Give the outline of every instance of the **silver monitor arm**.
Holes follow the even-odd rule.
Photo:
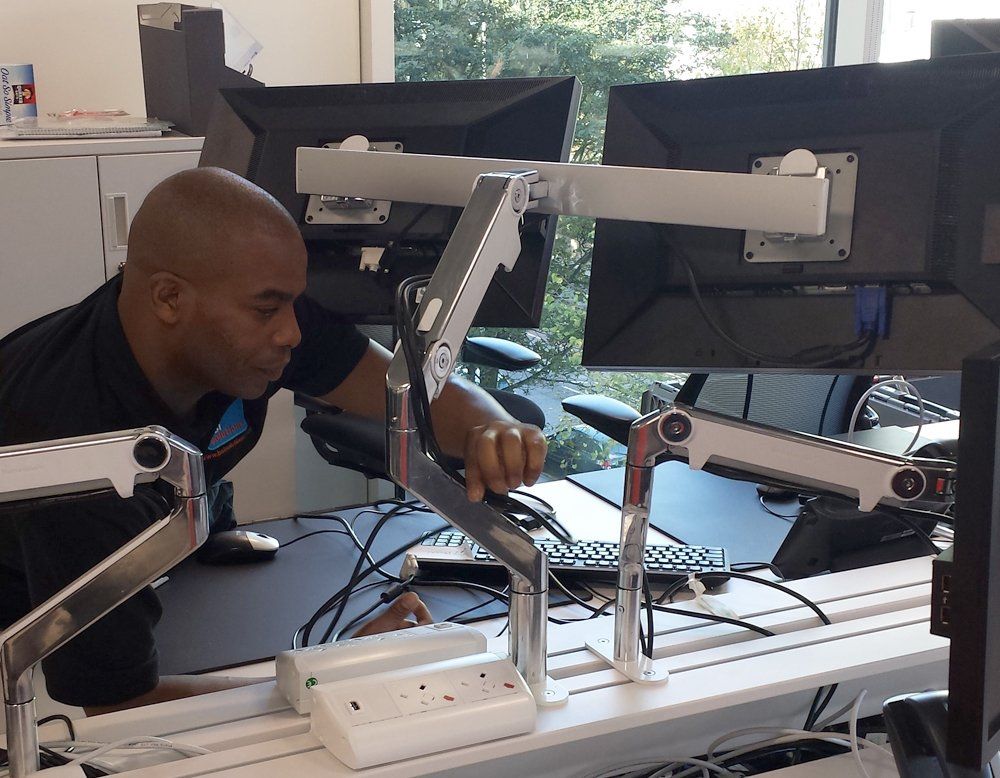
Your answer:
[[[587,645],[635,681],[666,681],[666,673],[640,653],[638,640],[646,538],[655,463],[664,455],[687,462],[694,470],[713,465],[857,500],[861,510],[870,511],[879,505],[903,507],[914,502],[947,504],[953,501],[957,470],[953,462],[891,455],[847,443],[833,442],[816,436],[784,430],[675,403],[637,419],[630,427],[627,451],[613,653],[609,658],[606,644]]]
[[[497,267],[512,268],[520,250],[516,226],[527,208],[543,213],[739,229],[757,229],[783,237],[824,235],[830,206],[830,184],[825,167],[807,150],[795,150],[784,156],[773,175],[654,169],[346,150],[298,148],[296,160],[296,187],[298,192],[455,206],[465,209],[422,300],[417,325],[424,357],[418,371],[431,398],[443,387],[474,314]],[[546,678],[547,559],[524,534],[488,505],[468,503],[463,487],[440,469],[427,452],[424,438],[413,417],[412,386],[403,353],[398,348],[388,371],[389,469],[393,478],[496,556],[511,572],[510,650],[514,661],[540,702],[564,700],[566,694]],[[636,680],[659,680],[658,672],[646,667]],[[467,189],[469,181],[476,181],[471,200]],[[636,621],[633,643],[638,644],[638,626]],[[531,173],[495,173],[515,169]]]
[[[174,487],[175,505],[173,510],[68,586],[57,593],[0,634],[0,677],[4,695],[9,763],[11,778],[21,778],[39,770],[32,672],[36,664],[184,558],[207,538],[209,523],[205,480],[200,451],[160,427],[145,428],[0,448],[0,503],[83,493],[112,487],[123,499],[132,495],[136,484],[162,480]]]
[[[413,413],[414,389],[403,349],[398,345],[387,373],[388,461],[390,477],[475,541],[492,552],[510,571],[510,623],[509,648],[512,660],[532,690],[538,704],[560,704],[568,698],[564,689],[546,676],[546,653],[548,560],[527,535],[489,504],[469,502],[464,487],[429,457],[425,431],[418,428]],[[474,190],[422,298],[417,312],[416,333],[423,359],[416,372],[422,377],[429,400],[438,396],[447,381],[474,316],[498,267],[512,269],[520,252],[519,222],[524,213],[546,189],[533,171],[482,174],[476,181]]]

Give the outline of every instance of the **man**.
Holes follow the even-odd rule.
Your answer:
[[[216,168],[185,171],[165,180],[150,193],[132,222],[126,270],[80,303],[26,325],[0,341],[0,446],[158,424],[201,448],[208,482],[216,482],[254,447],[263,425],[268,397],[285,386],[351,412],[375,419],[385,418],[385,375],[390,355],[351,326],[303,296],[306,282],[306,251],[295,223],[275,199],[245,180]],[[0,629],[8,625],[109,554],[163,513],[163,501],[153,489],[141,489],[127,502],[112,495],[0,517]],[[161,612],[155,593],[146,588],[43,662],[49,692],[54,698],[96,713],[241,685],[245,680],[187,676],[159,677],[152,632]],[[487,488],[499,492],[537,480],[547,448],[539,429],[513,421],[485,392],[453,379],[432,407],[432,422],[443,450],[465,458],[469,500],[481,500]],[[364,629],[371,633],[430,621],[430,614],[411,592]]]

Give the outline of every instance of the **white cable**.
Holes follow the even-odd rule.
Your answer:
[[[675,765],[680,764],[687,764],[692,765],[698,768],[703,772],[708,771],[726,776],[732,776],[736,774],[711,762],[694,758],[686,758],[681,760],[675,760],[662,769],[651,775],[649,778],[666,778],[672,774]]]
[[[902,455],[909,454],[919,439],[924,423],[925,406],[921,394],[913,384],[898,376],[876,383],[865,392],[858,401],[853,411],[849,424],[847,442],[852,443],[857,420],[866,402],[878,389],[888,385],[901,386],[911,392],[916,398],[918,403],[919,419],[915,434],[908,446],[903,450]]]
[[[710,771],[725,776],[736,776],[731,771],[706,761],[688,757],[678,758],[668,756],[657,759],[650,759],[640,762],[636,762],[602,769],[601,771],[587,774],[581,778],[615,778],[639,771],[646,771],[657,768],[669,769],[678,764],[685,764],[694,765],[697,769]]]
[[[772,726],[762,726],[758,727],[752,727],[736,730],[721,736],[711,743],[706,750],[706,754],[709,759],[715,758],[715,753],[719,746],[728,741],[751,734],[758,734],[771,733],[775,736],[788,735],[809,735],[809,731],[796,728],[787,728]]]
[[[779,745],[785,745],[805,740],[820,740],[834,743],[846,748],[851,748],[851,740],[848,734],[813,732],[801,730],[796,734],[792,734],[756,742],[750,745],[723,754],[712,761],[715,762],[728,761],[764,748]],[[876,744],[863,738],[858,738],[857,743],[867,747],[882,748]],[[674,778],[684,778],[692,773],[694,769],[689,769],[677,774]]]
[[[867,689],[862,689],[853,704],[849,721],[849,732],[851,736],[851,749],[854,759],[862,778],[872,778],[867,770],[861,757],[858,741],[857,733],[858,719],[862,702],[867,693]]]
[[[176,751],[186,756],[192,756],[213,753],[208,750],[200,747],[175,743],[165,739],[156,737],[131,737],[105,744],[72,760],[68,764],[81,764],[89,762],[93,759],[115,750],[130,750],[167,749]]]
[[[138,736],[122,740],[113,750],[173,750],[185,756],[194,756],[212,753],[210,750],[197,746],[180,743],[152,736]],[[111,744],[99,741],[67,740],[60,741],[49,741],[41,744],[51,749],[58,749],[62,750],[71,749],[78,753],[88,753],[105,748]]]

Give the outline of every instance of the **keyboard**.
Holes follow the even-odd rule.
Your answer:
[[[420,544],[410,548],[408,553],[415,557],[421,570],[436,575],[441,574],[453,577],[502,571],[502,565],[485,549],[458,531],[446,531],[425,540]],[[709,588],[725,582],[729,564],[726,550],[717,546],[661,545],[646,545],[645,554],[646,573],[651,583],[668,584],[687,577],[690,572],[718,573],[705,582]],[[619,547],[618,542],[585,540],[571,546],[554,539],[536,538],[534,543],[545,552],[549,560],[549,570],[562,578],[613,580],[617,578]]]

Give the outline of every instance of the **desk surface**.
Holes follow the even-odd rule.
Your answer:
[[[157,590],[163,606],[163,616],[155,631],[162,675],[219,670],[272,658],[277,652],[291,648],[292,634],[329,598],[349,580],[359,554],[345,534],[321,534],[279,550],[273,560],[243,565],[207,566],[189,558],[169,574],[169,580]],[[554,482],[536,487],[538,493],[559,506],[559,518],[579,537],[608,540],[619,539],[619,516],[611,507],[568,482]],[[379,533],[372,551],[376,559],[418,537],[422,532],[442,526],[444,521],[432,514],[412,513],[390,519]],[[455,588],[422,587],[417,590],[435,618],[442,621],[466,609],[491,600],[488,594]],[[319,519],[286,519],[255,523],[251,528],[271,535],[284,542],[317,530],[340,528],[336,522]],[[349,521],[357,516],[355,528],[363,543],[379,517],[358,508],[337,512]],[[339,623],[343,626],[375,601],[379,588],[351,598]],[[483,618],[493,615],[501,621],[483,625],[495,635],[502,626],[507,607],[495,601],[476,613]],[[402,554],[384,567],[388,572],[397,573],[402,559]],[[318,642],[329,617],[314,629],[311,643]],[[667,542],[654,531],[650,542]],[[553,605],[565,599],[553,594]]]

